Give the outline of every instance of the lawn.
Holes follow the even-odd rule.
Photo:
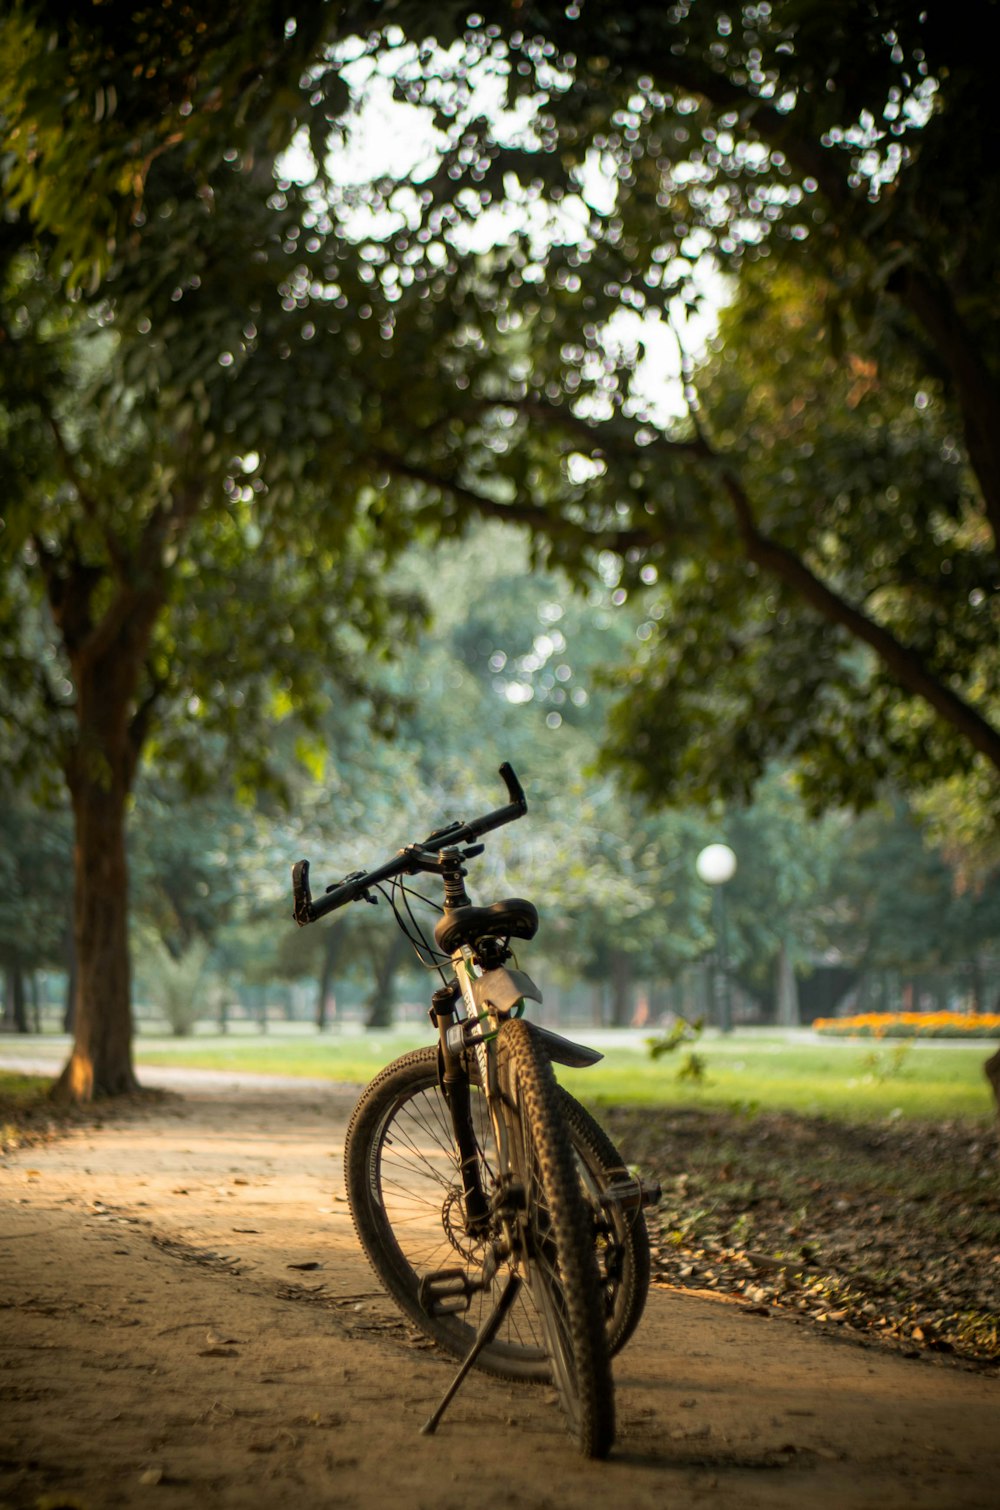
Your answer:
[[[796,1035],[792,1040],[767,1030],[744,1030],[723,1038],[713,1034],[653,1061],[638,1036],[630,1033],[619,1047],[610,1033],[596,1034],[606,1058],[586,1072],[559,1068],[559,1078],[581,1098],[603,1105],[649,1105],[748,1111],[782,1110],[849,1120],[876,1120],[891,1116],[931,1120],[991,1117],[994,1104],[982,1069],[990,1047],[936,1042],[899,1043],[847,1042]],[[432,1032],[419,1026],[366,1034],[356,1030],[318,1035],[304,1027],[279,1024],[269,1032],[201,1033],[192,1038],[137,1037],[136,1056],[140,1074],[144,1064],[325,1079],[363,1085],[387,1062],[410,1049],[434,1042]],[[65,1049],[65,1040],[8,1038],[3,1044],[4,1058],[51,1056],[54,1069]],[[586,1027],[571,1031],[583,1041],[589,1039]]]
[[[988,1053],[970,1046],[884,1045],[798,1041],[791,1043],[755,1034],[735,1033],[728,1037],[703,1040],[692,1050],[683,1048],[654,1062],[643,1052],[610,1049],[601,1065],[589,1071],[562,1071],[559,1076],[576,1095],[607,1105],[665,1104],[716,1109],[791,1111],[855,1121],[897,1116],[930,1120],[990,1116],[994,1105],[982,1068]],[[690,1075],[692,1054],[701,1074]]]
[[[895,1114],[931,1119],[990,1115],[992,1103],[982,1067],[987,1054],[982,1047],[923,1044],[885,1045],[785,1039],[753,1031],[703,1039],[693,1050],[685,1047],[654,1062],[642,1045],[606,1048],[604,1061],[588,1071],[559,1070],[559,1078],[580,1097],[599,1104],[662,1105],[715,1108],[777,1109],[863,1120]],[[433,1041],[430,1031],[415,1030],[355,1036],[234,1036],[137,1042],[138,1063],[184,1065],[225,1070],[313,1077],[362,1084],[395,1056]],[[692,1076],[692,1054],[701,1074]],[[577,1035],[586,1042],[586,1028]]]

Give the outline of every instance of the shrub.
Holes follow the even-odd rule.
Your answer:
[[[208,948],[204,941],[198,940],[179,956],[173,956],[160,939],[146,941],[145,952],[150,967],[150,993],[176,1037],[186,1036],[192,1032],[206,1005],[206,981],[205,970]]]
[[[940,1011],[923,1013],[870,1013],[840,1018],[817,1018],[812,1025],[817,1034],[830,1037],[915,1038],[1000,1038],[1000,1014],[968,1014]]]

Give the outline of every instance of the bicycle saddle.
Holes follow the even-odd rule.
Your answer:
[[[469,905],[447,910],[435,925],[434,935],[437,945],[444,953],[451,954],[461,944],[474,945],[479,938],[486,936],[530,939],[535,935],[538,925],[538,911],[531,902],[518,898],[510,898],[485,906]]]

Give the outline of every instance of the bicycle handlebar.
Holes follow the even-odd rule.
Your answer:
[[[309,888],[309,860],[300,860],[291,867],[294,904],[293,919],[300,926],[305,926],[322,916],[366,895],[371,888],[398,875],[433,868],[421,857],[436,854],[441,850],[469,842],[524,815],[528,807],[523,790],[511,765],[507,761],[498,769],[509,798],[508,803],[468,822],[456,821],[432,832],[422,843],[405,846],[392,860],[369,872],[357,872],[328,888],[322,898],[314,899]]]

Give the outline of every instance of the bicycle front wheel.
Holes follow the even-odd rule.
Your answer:
[[[513,1019],[500,1026],[497,1053],[512,1172],[521,1189],[520,1231],[529,1289],[540,1318],[557,1390],[572,1435],[586,1457],[605,1457],[614,1441],[614,1397],[600,1277],[593,1244],[591,1219],[582,1194],[570,1138],[559,1111],[557,1084],[546,1052],[528,1022]]]
[[[438,1083],[437,1047],[428,1045],[387,1065],[363,1092],[352,1117],[345,1148],[345,1178],[354,1224],[365,1253],[388,1292],[412,1321],[455,1357],[464,1357],[495,1298],[495,1288],[475,1298],[469,1316],[432,1317],[419,1305],[418,1290],[422,1276],[443,1268],[463,1268],[471,1280],[481,1276],[486,1247],[464,1233],[461,1177],[448,1108]],[[650,1267],[649,1242],[642,1212],[602,1203],[602,1195],[628,1174],[619,1151],[593,1117],[563,1087],[557,1087],[558,1109],[571,1138],[579,1182],[591,1216],[592,1241],[600,1275],[609,1350],[616,1352],[634,1332],[647,1297]],[[476,1366],[505,1378],[549,1383],[553,1374],[537,1316],[527,1294],[523,1291],[496,1340],[484,1349]],[[495,1188],[496,1156],[485,1099],[475,1082],[471,1083],[473,1124],[480,1152],[481,1180],[487,1194]]]

